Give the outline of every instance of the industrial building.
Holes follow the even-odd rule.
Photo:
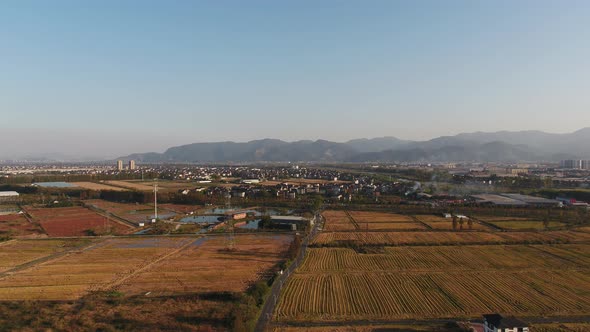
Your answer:
[[[14,201],[18,200],[19,196],[19,193],[15,191],[1,191],[0,194],[0,202]]]
[[[272,222],[276,224],[285,225],[290,225],[292,230],[302,229],[306,227],[310,226],[310,220],[306,218],[298,216],[280,216],[276,215],[278,216],[272,216],[270,217]]]
[[[478,204],[486,205],[505,206],[516,206],[514,207],[523,206],[561,206],[564,204],[558,200],[546,199],[546,198],[517,194],[504,193],[502,194],[487,194],[471,195],[470,197]]]

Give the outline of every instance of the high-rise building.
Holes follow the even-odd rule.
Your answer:
[[[117,163],[117,170],[122,171],[123,169],[123,162],[122,160],[118,160]]]
[[[581,164],[581,168],[585,170],[590,170],[590,160],[582,160]]]
[[[571,169],[581,169],[582,167],[582,160],[562,160],[561,162],[561,166],[562,168]]]
[[[136,165],[134,160],[130,160],[129,163],[129,170],[134,170],[136,169]]]

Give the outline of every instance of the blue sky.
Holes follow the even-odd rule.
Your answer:
[[[395,136],[408,139],[425,139],[462,132],[537,129],[552,132],[568,132],[590,125],[590,1],[161,1],[43,1],[9,0],[0,2],[0,135],[35,133],[35,137],[0,150],[0,154],[54,150],[75,153],[91,147],[102,155],[128,152],[159,151],[170,145],[202,141],[245,140],[269,137],[289,140],[322,138],[339,141],[361,137]]]

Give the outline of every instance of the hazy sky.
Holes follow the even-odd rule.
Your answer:
[[[568,132],[590,125],[590,1],[408,1],[326,1],[143,1],[57,1],[8,0],[0,2],[0,139],[0,156],[18,152],[76,152],[86,149],[89,156],[161,150],[170,145],[203,141],[246,140],[269,137],[289,140],[322,138],[339,141],[361,137],[395,136],[408,139],[424,139],[461,132],[536,129],[552,132]],[[13,137],[14,144],[4,144],[6,137]]]

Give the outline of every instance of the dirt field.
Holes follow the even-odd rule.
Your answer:
[[[267,236],[248,235],[236,237],[236,251],[226,251],[226,237],[188,238],[183,237],[127,238],[106,239],[87,250],[72,253],[33,267],[0,278],[0,300],[66,300],[79,298],[91,291],[109,291],[118,290],[129,296],[144,294],[148,292],[155,296],[217,292],[242,292],[250,285],[266,274],[281,261],[292,240],[292,236]],[[0,246],[0,272],[21,264],[67,249],[64,241],[27,240],[10,243]]]
[[[65,251],[90,242],[78,240],[14,240],[6,242],[0,242],[0,273],[6,271],[22,264]]]
[[[105,184],[92,182],[72,182],[71,184],[75,185],[75,186],[87,189],[100,191],[101,190],[123,191],[127,191],[127,189],[119,187],[111,186]]]
[[[139,274],[120,288],[126,294],[142,294],[151,291],[154,296],[202,292],[243,292],[249,286],[264,276],[269,277],[266,273],[279,263],[289,246],[292,236],[263,236],[249,235],[236,237],[235,251],[226,251],[227,241],[225,237],[208,237],[196,241],[173,258],[164,261]]]
[[[27,212],[37,221],[49,236],[57,237],[62,236],[77,236],[92,235],[88,232],[93,232],[93,234],[124,234],[130,230],[130,226],[111,220],[83,207],[66,207],[64,208],[27,208]]]
[[[577,245],[421,247],[386,248],[382,254],[360,254],[351,249],[337,248],[312,249],[301,267],[288,283],[282,294],[276,316],[277,321],[323,321],[415,319],[454,317],[480,318],[483,313],[500,312],[526,316],[538,315],[547,316],[582,315],[590,312],[590,256],[590,245]]]
[[[375,212],[363,211],[349,211],[350,215],[359,223],[380,223],[384,222],[389,223],[398,222],[405,223],[415,221],[410,217],[405,215],[390,213]]]
[[[116,216],[134,223],[145,222],[151,220],[154,215],[154,210],[153,206],[141,204],[132,204],[118,203],[97,199],[93,200],[88,200],[84,201],[85,204],[93,206],[101,210],[106,211]],[[161,216],[170,216],[175,214],[168,211],[168,213],[162,213]]]
[[[110,289],[134,276],[137,271],[162,258],[180,248],[184,245],[192,243],[195,239],[180,238],[144,238],[140,239],[113,239],[105,240],[92,249],[75,254],[70,254],[0,279],[0,300],[65,300],[78,298],[90,291]],[[28,242],[28,246],[42,245],[44,255],[55,246],[48,250],[45,241]]]
[[[324,228],[327,231],[353,231],[358,229],[352,222],[348,215],[343,211],[328,210],[322,213],[326,221]]]
[[[484,243],[497,244],[508,243],[539,242],[551,243],[554,242],[567,242],[590,241],[590,233],[573,231],[522,232],[445,232],[443,231],[433,232],[426,231],[418,232],[329,232],[323,231],[312,241],[312,245],[324,245],[333,246],[342,241],[356,241],[367,244],[376,245],[387,245],[391,246],[404,245],[415,245],[419,244],[428,245],[461,244],[477,244]]]
[[[122,187],[128,189],[140,191],[152,191],[153,189],[153,185],[149,185],[148,183],[144,182],[139,183],[135,182],[121,181],[111,180],[113,181],[105,181],[105,183],[113,186]]]
[[[14,237],[45,237],[47,236],[41,227],[37,224],[30,223],[23,214],[11,214],[9,215],[0,215],[0,236],[7,235]]]
[[[453,230],[453,224],[451,218],[444,218],[439,216],[431,215],[415,215],[414,217],[418,220],[428,225],[433,229],[440,230]],[[484,230],[491,231],[491,228],[472,220],[471,226],[465,221],[464,221],[462,230]],[[460,230],[460,224],[458,224],[456,228]]]

